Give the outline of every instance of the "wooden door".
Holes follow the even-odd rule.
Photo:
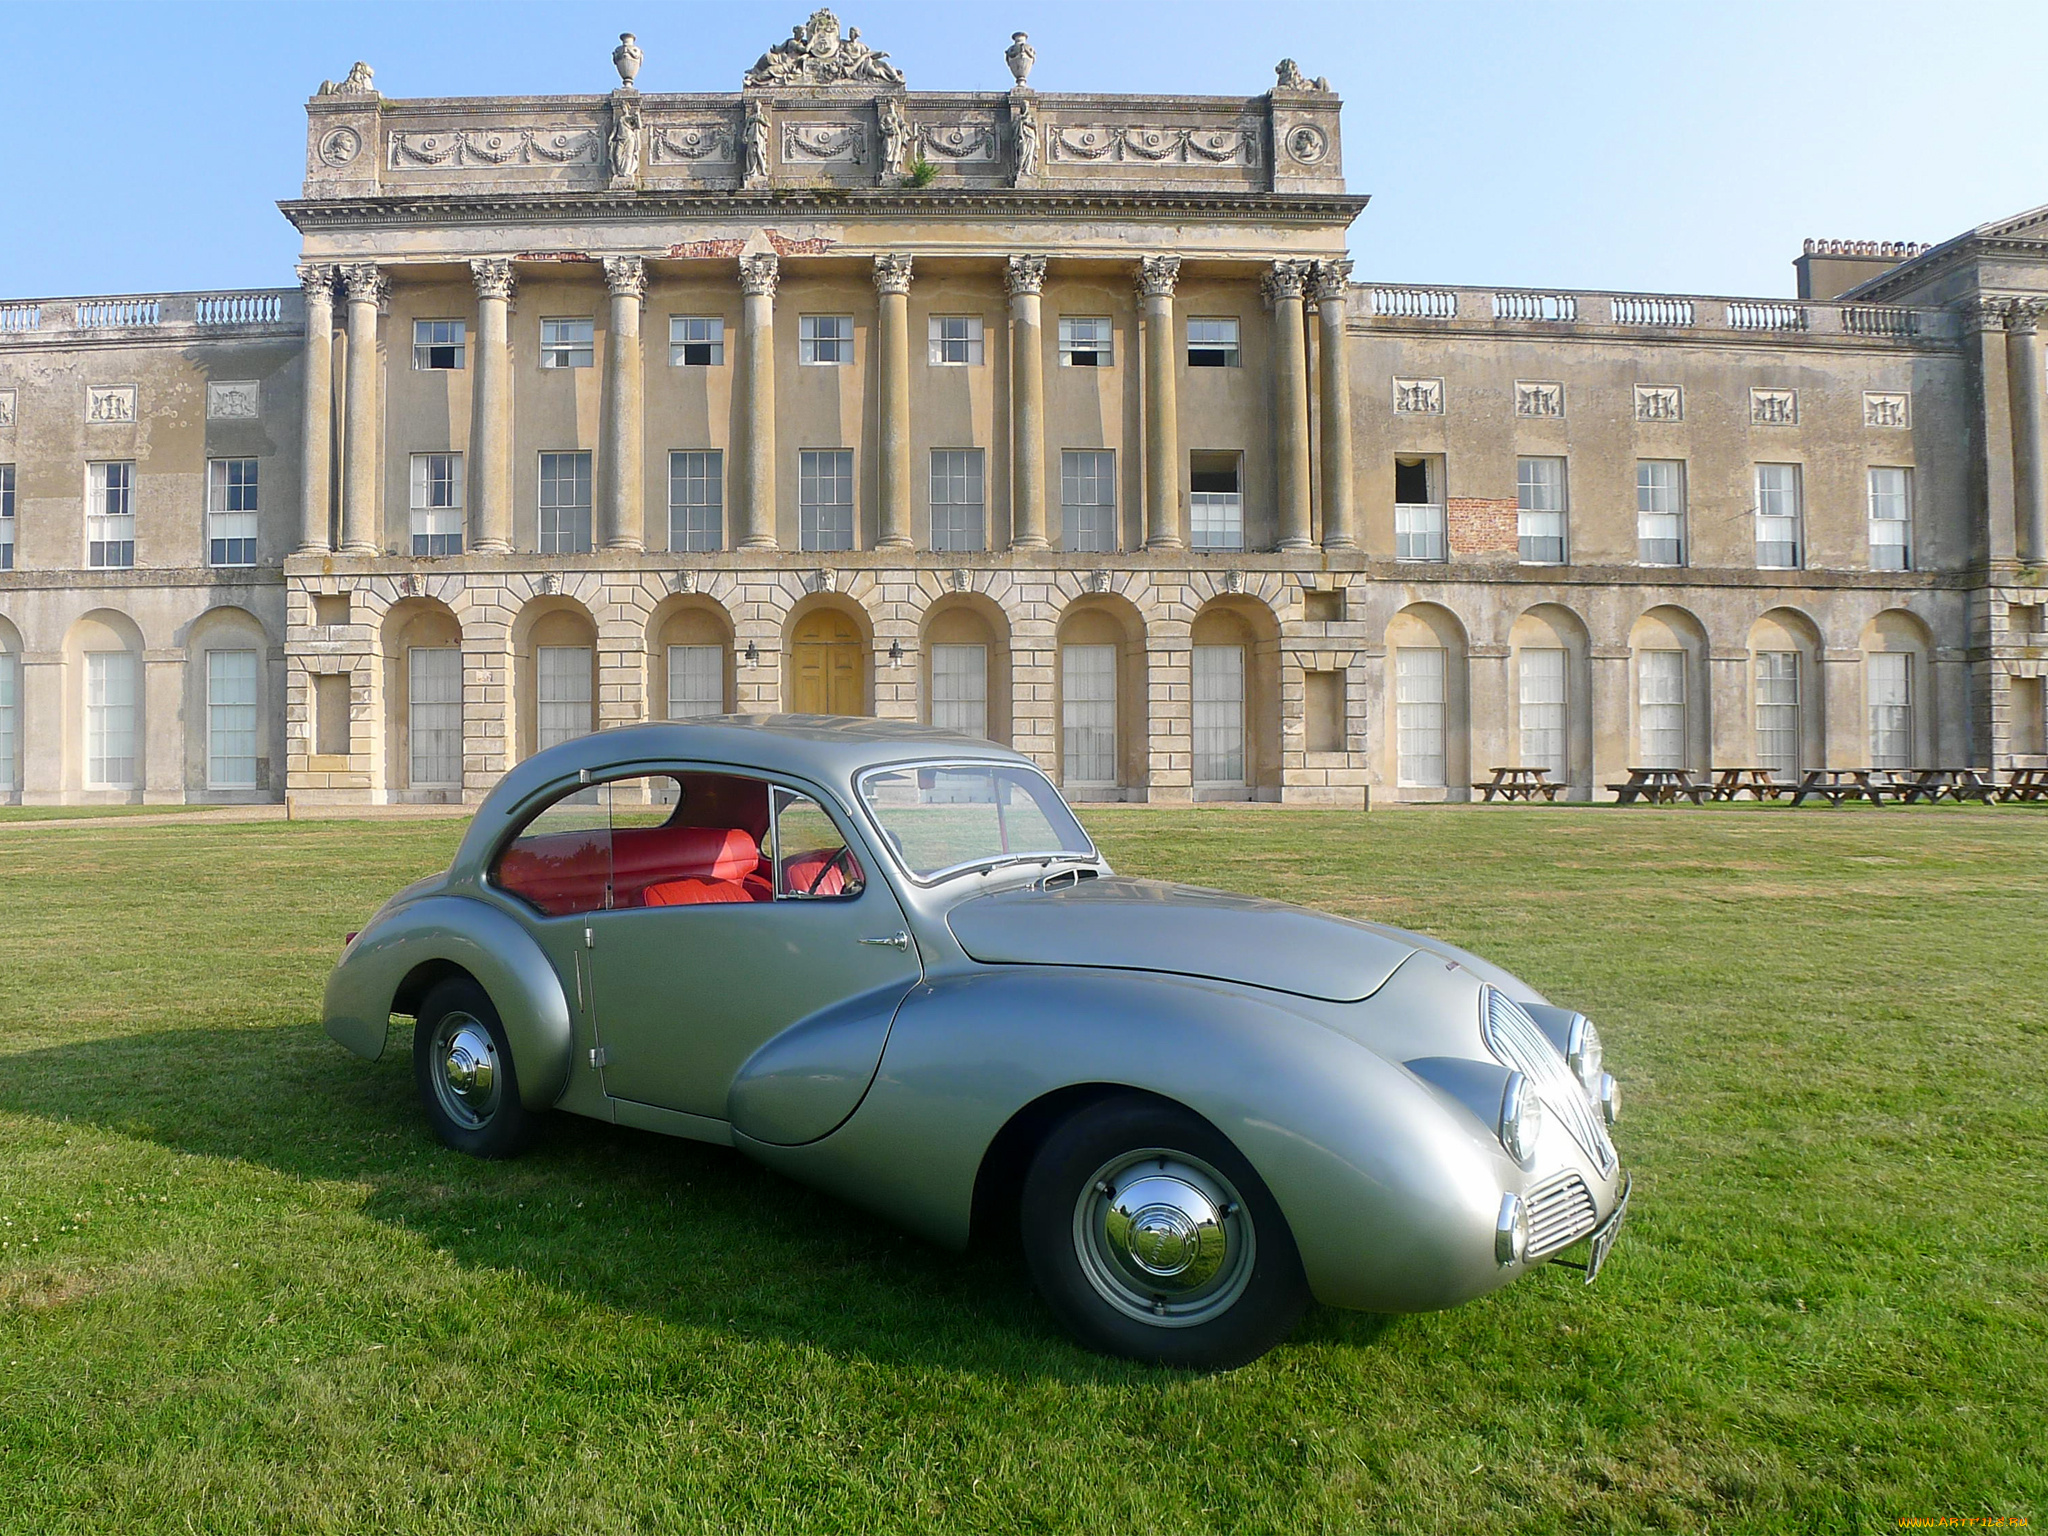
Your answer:
[[[795,713],[858,715],[865,713],[864,684],[861,636],[855,624],[844,615],[831,610],[820,610],[800,621],[792,635],[792,686],[788,709]]]

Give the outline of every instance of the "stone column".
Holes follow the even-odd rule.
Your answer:
[[[2036,563],[2048,560],[2048,447],[2043,438],[2043,354],[2037,327],[2043,306],[2040,300],[2021,298],[2009,301],[2005,312],[2008,380],[2012,418],[2015,495],[2015,547],[2019,560]]]
[[[1312,284],[1320,323],[1320,401],[1322,460],[1323,547],[1327,549],[1355,548],[1352,458],[1352,424],[1349,401],[1346,329],[1348,284],[1352,265],[1348,260],[1318,262]]]
[[[512,262],[506,258],[477,258],[469,262],[478,302],[471,459],[467,491],[469,499],[469,549],[481,553],[503,553],[511,551],[513,485],[511,374],[509,350],[509,315],[515,284]]]
[[[610,298],[609,332],[606,349],[606,383],[602,407],[601,437],[605,492],[602,514],[600,548],[640,550],[645,547],[641,313],[646,285],[644,260],[637,256],[604,257],[603,266]]]
[[[326,264],[301,264],[297,269],[305,298],[305,334],[301,440],[301,531],[298,553],[325,553],[332,549],[332,407],[333,363],[332,354],[334,267]]]
[[[879,302],[879,510],[877,548],[913,548],[911,529],[912,478],[909,421],[910,357],[908,295],[912,272],[912,257],[902,254],[884,254],[874,257],[873,276]]]
[[[388,294],[388,282],[374,264],[360,263],[341,267],[347,302],[347,362],[344,430],[343,505],[340,551],[352,555],[375,555],[382,549],[378,524],[380,379],[377,321]]]
[[[776,549],[775,388],[773,304],[778,278],[778,257],[766,253],[741,258],[739,276],[744,297],[736,442],[743,479],[736,541],[739,548]]]
[[[1050,545],[1047,525],[1044,378],[1041,296],[1048,261],[1044,256],[1014,256],[1008,259],[1006,279],[1010,299],[1012,501],[1011,548],[1040,549]]]
[[[1181,259],[1177,255],[1143,257],[1137,284],[1147,329],[1145,348],[1146,380],[1145,400],[1146,470],[1146,548],[1179,549],[1186,547],[1181,529],[1178,421],[1177,417],[1177,337],[1173,296]]]
[[[1312,266],[1302,261],[1275,261],[1264,285],[1275,318],[1273,359],[1276,411],[1275,457],[1278,504],[1278,550],[1311,550],[1311,482],[1308,379],[1304,317],[1304,291]]]

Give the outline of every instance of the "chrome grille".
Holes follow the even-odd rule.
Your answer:
[[[1488,1047],[1502,1063],[1525,1074],[1547,1108],[1559,1117],[1575,1140],[1604,1174],[1613,1171],[1617,1158],[1598,1111],[1552,1041],[1521,1006],[1494,987],[1486,990],[1483,1008],[1483,1032]]]
[[[1528,1225],[1528,1256],[1533,1259],[1561,1250],[1592,1231],[1597,1221],[1597,1209],[1593,1195],[1582,1178],[1576,1172],[1564,1172],[1540,1183],[1525,1196]]]

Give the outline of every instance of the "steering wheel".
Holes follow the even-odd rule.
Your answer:
[[[836,868],[841,869],[843,874],[851,875],[850,848],[842,844],[820,867],[809,883],[804,892],[806,896],[815,895],[826,877]]]

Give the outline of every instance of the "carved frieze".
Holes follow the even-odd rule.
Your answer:
[[[1246,120],[1231,128],[1174,128],[1133,125],[1059,125],[1049,133],[1048,159],[1068,163],[1131,162],[1161,164],[1225,165],[1255,167],[1261,164],[1259,127],[1254,120]]]
[[[207,416],[209,420],[240,420],[255,419],[260,416],[260,381],[209,381],[207,385]]]
[[[1798,418],[1797,391],[1793,389],[1752,387],[1750,393],[1752,424],[1761,425],[1784,426],[1796,425]]]
[[[1444,414],[1444,381],[1440,378],[1405,378],[1396,376],[1393,380],[1393,409],[1398,414],[1417,414],[1440,415]]]
[[[1563,383],[1551,381],[1528,381],[1516,380],[1515,385],[1515,414],[1518,418],[1559,419],[1565,415],[1565,393]]]
[[[993,112],[977,112],[954,120],[917,122],[912,131],[918,151],[933,160],[954,163],[993,163],[1000,158],[1000,137]]]
[[[653,125],[649,159],[656,165],[685,164],[704,162],[723,164],[737,163],[738,141],[733,127],[729,122],[705,120]]]
[[[356,159],[362,148],[361,135],[353,128],[345,125],[333,128],[321,138],[318,150],[319,159],[328,166],[338,168],[348,165]]]
[[[1680,386],[1636,384],[1634,388],[1634,418],[1640,422],[1677,422],[1683,420],[1683,404],[1682,391]]]
[[[389,166],[398,171],[498,168],[510,165],[559,166],[595,166],[600,160],[605,142],[596,129],[507,128],[457,129],[436,133],[392,132],[389,143]]]
[[[89,386],[87,390],[86,419],[89,424],[132,424],[137,420],[138,386],[131,385]]]
[[[867,125],[856,121],[783,121],[781,138],[781,158],[784,163],[848,163],[862,165],[869,163],[869,137]]]
[[[1280,138],[1288,158],[1299,164],[1312,166],[1320,163],[1327,157],[1329,149],[1329,136],[1324,128],[1314,123],[1300,122],[1282,129]]]
[[[17,395],[16,390],[10,389],[0,390],[0,429],[10,428],[14,426],[16,417]]]
[[[1864,406],[1864,423],[1866,427],[1906,429],[1910,427],[1910,392],[1874,392],[1866,391],[1863,396]]]

